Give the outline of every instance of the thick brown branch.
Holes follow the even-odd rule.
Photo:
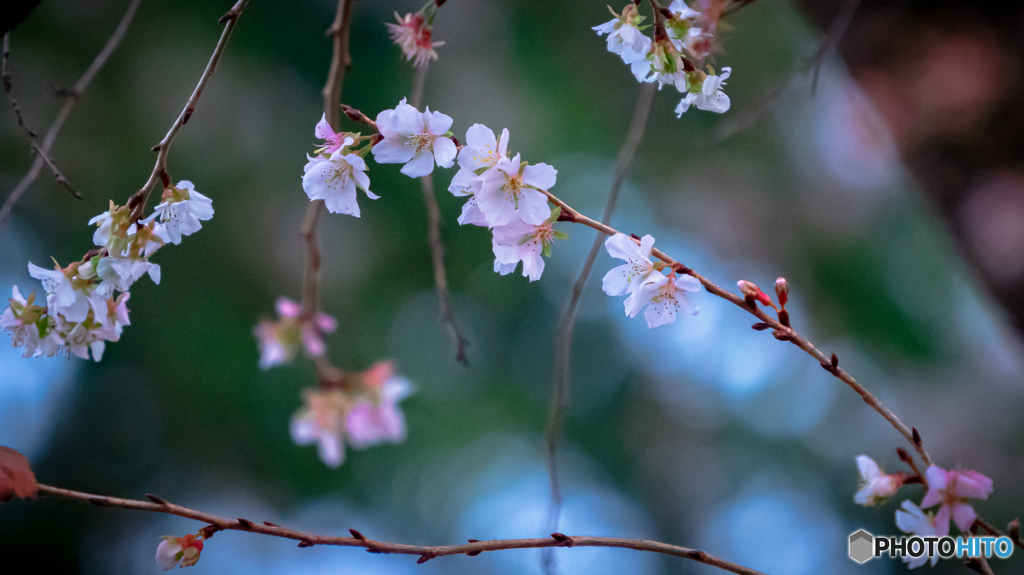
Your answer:
[[[440,309],[440,320],[446,327],[455,350],[456,361],[464,365],[468,365],[468,357],[466,349],[468,342],[459,329],[455,321],[451,304],[444,258],[444,247],[441,235],[441,215],[431,174],[419,178],[421,184],[428,217],[428,242],[430,246],[435,287]],[[418,109],[421,103],[429,65],[423,65],[416,70],[412,95],[410,102],[413,107]]]
[[[81,194],[73,188],[48,155],[46,150],[41,147],[37,141],[37,135],[28,125],[22,113],[20,105],[14,95],[12,79],[9,68],[9,58],[10,54],[9,39],[10,34],[8,31],[3,38],[2,71],[2,79],[5,92],[18,124],[26,134],[29,141],[29,146],[36,158],[44,162],[50,169],[58,183],[70,191],[76,198],[81,199]]]
[[[133,210],[133,219],[141,218],[147,201],[153,189],[159,181],[170,181],[167,172],[167,160],[170,148],[180,128],[186,123],[193,113],[205,87],[216,70],[229,38],[242,12],[249,0],[238,0],[229,11],[218,20],[225,26],[212,54],[193,92],[182,111],[162,140],[151,149],[159,154],[150,176],[142,188],[131,197],[128,204]]]
[[[699,281],[708,292],[730,302],[758,318],[763,323],[770,327],[778,339],[792,343],[819,361],[823,368],[859,394],[865,402],[879,413],[911,443],[926,465],[932,465],[932,460],[925,449],[917,430],[907,426],[876,397],[846,371],[833,364],[830,357],[828,357],[792,328],[771,317],[756,305],[749,305],[743,297],[724,289],[677,261],[655,247],[651,254],[671,266],[678,273],[689,275]],[[546,190],[540,190],[556,205],[562,208],[561,221],[569,221],[585,225],[608,235],[613,235],[620,232],[609,226],[585,216]]]
[[[123,17],[111,36],[87,69],[75,84],[65,95],[65,101],[57,116],[46,133],[40,146],[42,153],[37,155],[30,169],[8,196],[0,210],[0,229],[5,225],[15,204],[36,180],[58,135],[78,100],[82,96],[97,73],[104,65],[124,36],[136,12],[141,0],[131,0]]]
[[[355,531],[352,537],[324,536],[288,529],[264,522],[251,521],[243,518],[230,519],[190,509],[156,498],[160,502],[123,499],[80,492],[39,484],[39,495],[43,497],[59,498],[91,503],[98,506],[120,508],[168,514],[195,520],[214,526],[209,531],[232,530],[256,533],[298,541],[300,547],[323,545],[364,548],[374,553],[411,555],[429,559],[454,555],[475,556],[482,552],[515,549],[558,547],[602,547],[621,548],[657,553],[685,558],[741,575],[765,575],[760,572],[725,560],[698,550],[647,540],[604,537],[583,537],[554,534],[549,538],[515,539],[479,541],[458,545],[438,546],[422,546],[378,541],[367,538],[361,533]]]
[[[545,437],[547,446],[547,463],[551,493],[551,500],[547,524],[547,531],[557,531],[561,507],[561,492],[557,462],[557,445],[565,410],[568,404],[572,338],[576,310],[590,272],[603,243],[601,234],[597,234],[589,254],[573,286],[568,305],[559,323],[556,339],[556,345],[554,383]],[[655,92],[655,87],[653,83],[643,85],[640,89],[633,117],[625,140],[618,156],[602,220],[607,225],[610,221],[621,187],[644,133]],[[549,573],[553,567],[553,554],[546,551],[543,556],[543,566]]]

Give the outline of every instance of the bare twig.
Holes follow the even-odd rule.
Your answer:
[[[64,93],[65,101],[57,116],[46,133],[40,146],[43,155],[37,155],[30,169],[8,196],[0,210],[0,227],[5,225],[15,204],[36,180],[58,135],[78,100],[82,96],[97,73],[105,64],[124,36],[142,0],[131,0],[123,17],[111,36],[87,69],[71,89]]]
[[[568,305],[559,323],[556,342],[554,383],[546,432],[547,458],[551,495],[547,524],[547,531],[557,531],[562,502],[557,460],[557,444],[561,430],[561,425],[568,402],[572,339],[576,309],[593,265],[602,245],[602,235],[596,234],[592,247],[573,286]],[[613,212],[621,186],[630,167],[636,151],[642,139],[656,90],[654,83],[641,85],[634,113],[626,139],[619,153],[602,220],[607,226]],[[542,555],[543,568],[549,573],[554,571],[553,554],[550,550],[545,550]]]
[[[811,72],[812,76],[811,97],[816,95],[819,74],[825,58],[833,47],[837,45],[845,34],[862,0],[844,0],[814,54],[803,63],[798,70],[779,83],[755,104],[730,120],[723,123],[716,132],[715,140],[720,142],[759,123],[774,107],[779,101],[782,94],[796,78]]]
[[[352,64],[349,49],[349,39],[352,11],[356,0],[339,0],[334,21],[328,29],[327,34],[332,36],[332,57],[326,82],[322,91],[325,117],[333,130],[339,130],[341,111],[340,105],[341,95],[345,71]],[[307,259],[302,291],[301,314],[302,319],[309,320],[319,311],[320,305],[318,290],[320,263],[320,257],[316,233],[320,214],[324,207],[324,200],[314,200],[309,205],[302,226],[301,232],[307,247]]]
[[[989,532],[989,533],[998,537],[1003,537],[1008,535],[1005,532],[997,528],[980,517],[976,517],[975,524],[979,527],[984,529]],[[1018,538],[1009,537],[1017,547],[1024,549],[1024,541]]]
[[[441,222],[441,214],[436,197],[432,174],[418,178],[421,184],[428,217],[428,241],[431,253],[435,287],[440,309],[440,320],[446,327],[455,350],[456,361],[464,365],[468,365],[468,356],[466,350],[468,343],[455,322],[451,304],[444,258],[444,247],[440,232]],[[417,69],[414,79],[413,91],[410,102],[413,107],[418,109],[422,100],[429,65],[423,65]]]
[[[141,189],[130,197],[128,205],[133,211],[132,217],[136,220],[141,218],[148,198],[158,181],[166,183],[171,182],[167,173],[167,159],[171,145],[178,132],[191,116],[204,89],[215,71],[232,32],[248,0],[238,0],[229,11],[217,21],[226,24],[207,64],[193,92],[182,111],[162,140],[151,149],[159,154],[151,174]]]
[[[123,499],[80,492],[39,484],[39,496],[57,498],[91,503],[98,506],[137,510],[175,515],[208,524],[206,531],[210,533],[221,530],[232,530],[256,533],[298,541],[300,547],[323,545],[364,548],[372,553],[399,554],[419,556],[420,562],[439,557],[455,555],[475,556],[482,552],[515,549],[558,547],[601,547],[622,548],[682,557],[741,575],[765,575],[760,572],[725,560],[702,551],[653,541],[621,538],[568,536],[557,533],[548,538],[517,539],[476,541],[460,545],[438,546],[421,546],[371,540],[356,530],[351,537],[317,535],[284,528],[267,522],[259,523],[245,519],[229,519],[179,506],[161,499],[157,502]]]
[[[907,426],[876,397],[846,371],[833,364],[832,360],[791,327],[768,315],[756,305],[748,304],[743,297],[722,288],[698,273],[677,261],[655,247],[651,254],[673,268],[676,273],[689,275],[699,281],[708,292],[730,302],[758,318],[763,323],[772,329],[773,335],[781,341],[789,341],[819,361],[823,368],[859,394],[865,402],[880,414],[912,444],[926,465],[932,465],[932,460],[924,448],[921,438],[916,429]],[[568,221],[585,225],[608,235],[621,233],[605,224],[596,221],[582,214],[546,190],[540,190],[556,205],[562,208],[560,221]]]
[[[9,32],[3,36],[2,74],[3,85],[9,102],[18,124],[24,131],[29,141],[30,148],[37,159],[41,160],[49,167],[58,183],[70,191],[76,198],[81,199],[81,194],[73,188],[48,155],[37,142],[37,135],[28,125],[22,113],[20,105],[14,95],[12,79],[9,68],[9,59],[10,55]]]

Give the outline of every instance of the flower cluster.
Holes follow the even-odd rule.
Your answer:
[[[404,16],[395,13],[397,23],[386,23],[392,41],[399,46],[406,57],[406,61],[412,60],[416,67],[426,66],[431,60],[437,60],[438,56],[435,47],[443,46],[444,42],[432,42],[432,25],[437,6],[436,0],[431,0],[415,14],[409,13]]]
[[[189,534],[183,537],[164,536],[157,549],[156,556],[157,565],[166,571],[180,565],[181,568],[194,566],[198,561],[204,546],[202,531],[198,534]]]
[[[962,533],[969,533],[978,516],[967,499],[986,499],[993,491],[993,481],[975,470],[960,470],[948,471],[932,464],[925,472],[923,478],[915,476],[915,480],[926,485],[927,491],[919,506],[910,500],[903,501],[895,516],[897,527],[906,533],[921,536],[943,537],[949,535],[951,518]],[[869,457],[862,455],[856,459],[863,484],[854,499],[856,503],[872,506],[892,496],[911,477],[903,472],[889,475],[882,473],[876,463]],[[924,554],[918,557],[906,555],[902,559],[911,568],[922,566],[930,560],[932,565],[936,564],[938,556]],[[924,511],[937,506],[935,513]]]
[[[678,275],[662,261],[654,262],[650,259],[655,239],[648,234],[638,241],[621,233],[606,239],[605,248],[611,256],[627,262],[607,272],[603,279],[602,288],[610,296],[629,295],[624,301],[625,314],[632,318],[645,308],[644,316],[650,329],[675,322],[677,313],[681,311],[690,315],[696,315],[699,309],[690,303],[685,292],[699,291],[701,286],[698,280],[687,275]],[[670,270],[667,276],[661,272],[666,269]]]
[[[258,341],[260,353],[259,367],[265,370],[272,367],[289,363],[295,357],[300,343],[310,357],[322,357],[327,350],[323,335],[333,333],[337,327],[337,322],[333,317],[318,311],[308,318],[302,317],[300,304],[286,298],[278,298],[275,306],[279,317],[278,321],[261,320],[254,329],[254,334]]]
[[[297,445],[317,444],[319,457],[329,467],[338,468],[345,460],[345,443],[358,450],[385,442],[399,443],[405,439],[405,419],[397,404],[413,392],[412,386],[407,379],[395,373],[393,361],[380,361],[364,372],[344,374],[339,387],[318,390],[308,389],[304,391],[305,406],[291,419],[291,436]]]
[[[674,0],[664,13],[657,14],[654,41],[642,32],[650,25],[640,25],[646,18],[639,14],[638,5],[630,1],[620,14],[609,8],[613,16],[612,20],[593,28],[599,36],[607,34],[607,49],[622,58],[639,82],[658,82],[660,88],[667,84],[673,86],[684,96],[675,110],[679,117],[693,105],[702,110],[723,113],[730,109],[730,100],[722,88],[731,74],[731,68],[725,67],[721,75],[716,75],[712,68],[706,73],[694,65],[694,61],[701,62],[714,51],[717,26],[723,7],[721,0],[703,0],[700,12],[692,9],[682,0]]]
[[[367,168],[364,158],[370,148],[369,144],[356,152],[351,147],[368,139],[357,133],[335,133],[326,120],[325,114],[315,127],[314,132],[317,138],[324,140],[324,145],[317,149],[314,156],[308,156],[302,179],[303,190],[311,200],[323,200],[329,212],[360,216],[356,188],[362,189],[371,200],[380,198],[369,190],[370,182],[366,174]]]
[[[182,237],[197,232],[213,215],[212,200],[196,191],[192,182],[183,181],[164,189],[161,202],[150,217],[141,220],[128,206],[118,206],[111,202],[108,210],[88,222],[98,227],[92,238],[97,248],[90,251],[79,261],[62,268],[56,261],[54,269],[48,270],[28,263],[30,276],[41,281],[46,300],[37,300],[34,290],[27,298],[14,285],[8,307],[0,317],[0,328],[11,335],[11,346],[23,348],[23,357],[52,356],[60,352],[100,361],[107,342],[118,342],[125,326],[130,325],[127,306],[131,285],[147,274],[158,285],[161,275],[160,265],[150,262],[150,257],[161,247],[169,243],[180,244]]]

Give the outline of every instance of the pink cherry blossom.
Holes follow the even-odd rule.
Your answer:
[[[557,238],[565,239],[566,235],[551,228],[560,210],[556,209],[551,217],[539,225],[531,225],[516,219],[502,226],[498,226],[493,229],[492,248],[495,255],[494,271],[502,275],[506,275],[514,271],[520,261],[523,263],[522,275],[529,278],[531,282],[540,279],[545,266],[543,255],[550,257],[552,242]]]
[[[854,496],[854,503],[869,506],[874,506],[890,497],[903,485],[904,477],[900,474],[884,474],[874,460],[865,455],[859,455],[856,459],[861,479],[861,488]]]
[[[264,370],[289,363],[296,356],[300,342],[310,357],[320,357],[326,353],[326,345],[323,336],[337,330],[337,323],[334,318],[322,312],[316,312],[310,320],[301,321],[301,304],[284,297],[277,299],[275,306],[280,319],[277,321],[261,320],[254,329],[254,334],[257,339],[260,352],[259,367]]]
[[[946,529],[948,533],[948,519],[950,515],[962,532],[967,533],[978,516],[972,506],[966,502],[970,498],[985,500],[993,491],[993,481],[981,473],[971,470],[963,470],[947,471],[933,465],[928,468],[925,473],[929,488],[921,504],[921,508],[929,508],[941,504],[937,517],[946,516]]]
[[[340,147],[329,155],[308,156],[308,161],[304,168],[302,180],[303,190],[311,200],[323,200],[328,211],[332,213],[339,213],[360,217],[360,210],[357,200],[357,188],[362,189],[369,199],[379,199],[379,196],[369,191],[370,181],[366,173],[367,167],[363,158],[355,153],[342,154],[344,148]],[[351,138],[346,138],[342,146],[349,146],[354,142]]]
[[[384,442],[403,442],[406,434],[405,419],[397,404],[412,393],[412,385],[408,380],[394,372],[394,363],[387,361],[380,361],[362,374],[363,386],[366,396],[358,401],[347,413],[345,425],[349,444],[354,448],[360,449]]]
[[[431,60],[437,60],[438,56],[434,48],[442,46],[445,42],[432,42],[432,29],[422,13],[411,13],[401,16],[396,12],[395,16],[398,24],[386,23],[392,41],[400,47],[405,55],[407,61],[413,60],[416,67],[424,66]]]
[[[345,414],[350,405],[350,401],[343,392],[335,390],[319,391],[306,389],[304,393],[305,406],[292,417],[290,430],[293,441],[298,445],[317,444],[319,458],[329,467],[337,468],[344,462],[345,456],[343,436],[345,424]]]
[[[314,133],[317,138],[325,141],[322,151],[328,155],[332,154],[343,147],[350,145],[354,142],[343,133],[335,133],[327,121],[324,113],[321,120],[315,125]]]

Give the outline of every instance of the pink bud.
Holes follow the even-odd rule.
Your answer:
[[[746,296],[752,297],[765,306],[770,306],[772,303],[770,298],[760,290],[760,288],[750,281],[744,280],[740,280],[737,284],[741,292]]]
[[[776,280],[775,287],[775,291],[778,297],[780,304],[784,307],[788,301],[788,291],[789,293],[788,283],[784,277],[780,277]]]

